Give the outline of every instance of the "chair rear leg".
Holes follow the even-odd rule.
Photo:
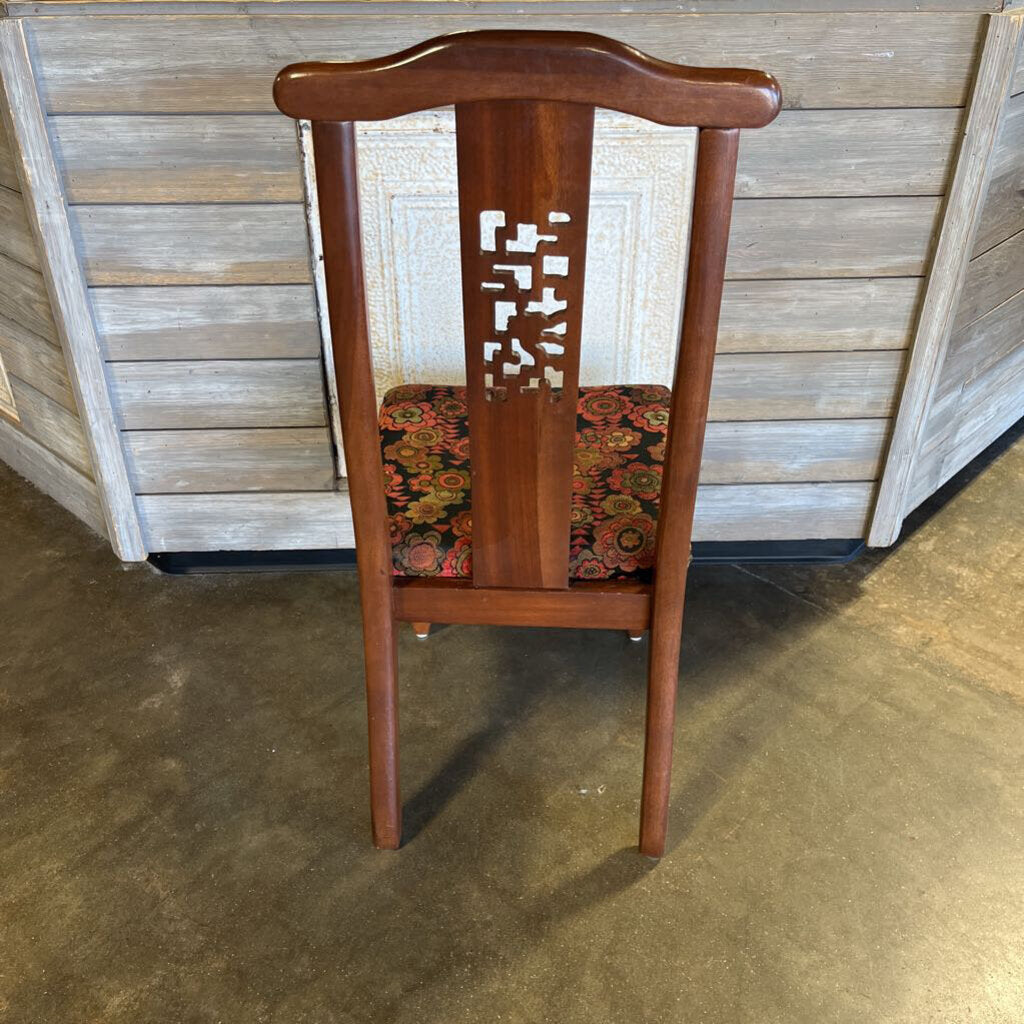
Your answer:
[[[397,849],[401,841],[401,811],[399,777],[398,711],[396,623],[390,615],[373,620],[364,606],[364,640],[369,746],[369,766],[373,844],[380,849]]]
[[[675,714],[682,623],[670,621],[664,627],[656,621],[651,628],[646,717],[645,746],[639,848],[642,855],[659,858],[663,855],[666,841],[670,794]]]

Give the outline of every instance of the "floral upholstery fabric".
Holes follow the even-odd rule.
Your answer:
[[[571,522],[570,579],[615,579],[648,575],[654,560],[655,532],[671,392],[664,386],[581,387],[578,404]],[[395,575],[471,578],[472,564],[469,439],[465,387],[406,385],[388,391],[381,406],[380,426]]]

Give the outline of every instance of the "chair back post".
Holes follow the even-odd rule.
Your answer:
[[[677,678],[687,574],[690,558],[692,529],[709,400],[726,263],[740,131],[701,128],[698,139],[690,249],[681,329],[674,378],[657,526],[651,630],[664,641],[650,647],[649,681]],[[645,801],[667,799],[672,749],[649,744],[645,752],[643,793]],[[675,710],[675,691],[650,684],[646,712],[648,733],[656,730],[673,731]],[[666,823],[667,805],[643,807],[644,821]],[[657,848],[665,836],[645,838]]]
[[[375,681],[392,676],[398,647],[393,611],[391,550],[365,294],[359,209],[355,130],[351,121],[313,123],[313,147],[317,180],[325,184],[318,191],[332,346],[338,384],[338,399],[356,544],[363,624],[363,638],[370,730],[370,774],[375,843],[381,847],[398,845],[393,823],[401,817],[397,773],[397,693],[394,687],[372,685]]]

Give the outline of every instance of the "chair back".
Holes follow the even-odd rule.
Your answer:
[[[331,323],[357,545],[379,547],[385,513],[371,361],[366,325],[353,121],[385,119],[443,105],[455,105],[467,394],[471,451],[473,585],[481,587],[564,589],[568,587],[571,499],[595,106],[610,108],[664,124],[697,126],[700,132],[681,352],[670,421],[661,512],[674,536],[683,531],[687,548],[703,438],[734,180],[738,130],[770,123],[781,105],[776,80],[759,71],[683,67],[656,60],[602,36],[574,32],[482,31],[440,37],[393,56],[361,62],[296,64],[282,70],[275,83],[275,101],[284,114],[311,120]]]

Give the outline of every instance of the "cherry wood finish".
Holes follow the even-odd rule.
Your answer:
[[[468,411],[472,450],[473,581],[479,586],[564,588],[568,587],[571,502],[594,108],[577,104],[507,100],[456,105],[456,122]],[[527,262],[534,284],[548,284],[568,307],[556,316],[517,314],[501,333],[494,329],[495,296],[517,299],[518,283],[506,274],[494,274],[493,265],[513,265],[501,241],[516,238],[519,224],[532,224],[558,242],[537,242],[535,254],[514,254]],[[481,210],[503,212],[506,225],[495,232],[495,251],[480,250]],[[565,323],[567,333],[554,339],[566,351],[550,362],[544,353],[542,331],[556,320]],[[533,363],[503,377],[494,373],[506,358],[516,361],[508,340],[514,335]],[[568,259],[567,277],[543,275],[543,260],[549,249]],[[563,373],[560,393],[553,391],[541,373],[547,364]],[[482,339],[494,338],[502,346],[487,363]],[[483,284],[502,283],[502,293],[487,292]],[[551,213],[571,218],[566,222],[548,223]],[[485,386],[487,372],[501,380],[496,386]],[[537,394],[523,394],[530,381],[536,381]]]
[[[650,620],[651,586],[631,581],[599,581],[573,584],[563,591],[498,587],[479,587],[475,581],[399,578],[394,581],[394,615],[399,621],[424,622],[429,615],[432,620],[448,623],[546,627],[645,630]]]
[[[442,37],[389,57],[354,63],[291,65],[277,76],[274,95],[282,112],[311,119],[333,343],[360,578],[369,715],[371,806],[375,844],[397,847],[401,829],[398,779],[396,621],[412,622],[418,635],[433,622],[624,629],[632,638],[650,630],[646,736],[639,850],[655,858],[665,852],[676,691],[687,568],[723,282],[740,128],[756,128],[773,120],[782,102],[775,79],[758,71],[683,67],[660,62],[611,40],[583,33],[484,31]],[[685,306],[666,448],[653,583],[568,581],[569,518],[594,107],[608,107],[662,123],[700,127]],[[474,576],[472,580],[393,578],[364,295],[353,124],[453,103],[456,107],[467,377],[471,449]],[[494,302],[514,299],[523,263],[531,265],[531,294],[550,286],[559,308],[515,309],[503,325]],[[523,247],[523,224],[541,239]],[[507,240],[515,239],[515,260],[504,256]],[[569,264],[545,261],[553,253]]]

